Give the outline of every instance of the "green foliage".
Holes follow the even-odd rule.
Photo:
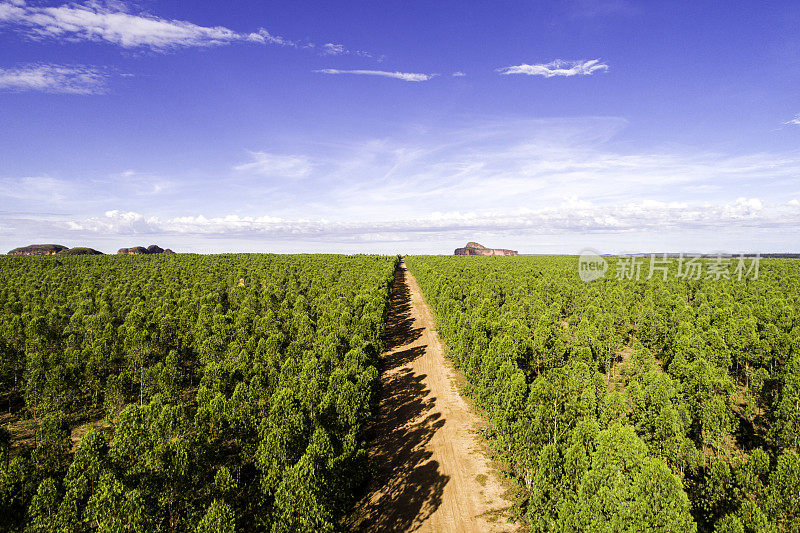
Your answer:
[[[29,440],[0,437],[0,530],[114,531],[331,530],[349,506],[365,472],[364,428],[371,414],[378,377],[376,366],[397,258],[370,256],[184,255],[154,254],[137,257],[115,256],[3,257],[0,261],[0,384],[14,418],[37,429]],[[70,435],[83,424],[102,425],[104,419],[111,427],[87,432],[72,454]]]
[[[147,512],[147,507],[140,490],[136,489],[128,490],[111,472],[107,472],[102,475],[97,488],[88,501],[86,509],[86,514],[90,522],[96,525],[97,529],[101,531],[149,531],[153,529],[151,520]]]
[[[800,451],[798,447],[800,443],[800,339],[797,338],[783,376],[783,383],[778,403],[774,413],[775,421],[773,428],[773,434],[779,446],[785,449]]]
[[[784,530],[791,531],[800,530],[800,457],[794,452],[787,452],[778,457],[777,465],[770,477],[767,505],[768,513]]]
[[[0,529],[18,531],[43,527],[63,531],[221,530],[322,531],[335,529],[365,475],[364,429],[374,404],[383,329],[396,259],[371,256],[182,255],[156,254],[139,256],[3,257],[0,261],[0,385],[10,417],[31,429],[0,434]],[[661,279],[579,281],[574,257],[408,257],[407,262],[433,309],[449,355],[468,378],[467,390],[491,423],[494,447],[520,483],[520,510],[535,531],[569,530],[792,531],[800,529],[800,440],[800,268],[795,261],[763,260],[758,280]],[[104,419],[112,426],[106,431],[88,431],[72,454],[70,435],[86,422]]]
[[[35,468],[31,461],[23,456],[17,456],[8,463],[0,472],[0,529],[11,531],[21,529],[21,525],[25,524],[28,505],[37,491],[38,483]]]
[[[28,510],[29,516],[26,531],[35,532],[49,532],[54,530],[54,520],[58,506],[58,497],[56,483],[52,478],[46,478],[39,486],[35,495],[32,500]]]
[[[598,434],[589,468],[580,479],[577,491],[577,502],[565,501],[559,517],[561,528],[566,531],[633,531],[652,530],[681,532],[696,530],[695,525],[691,516],[688,498],[682,488],[680,479],[672,473],[663,461],[647,456],[647,448],[631,427],[612,426]]]
[[[45,415],[36,434],[36,446],[34,450],[34,457],[37,467],[44,472],[53,473],[60,471],[66,463],[70,445],[69,429],[61,411]]]
[[[467,390],[492,423],[491,439],[499,455],[509,463],[521,489],[520,510],[534,531],[622,531],[626,530],[723,531],[797,531],[795,454],[800,440],[800,264],[794,261],[761,260],[759,280],[692,280],[676,276],[677,259],[669,276],[617,281],[609,276],[590,283],[580,282],[576,257],[406,257],[406,262],[435,312],[438,330],[448,347],[448,355],[468,378]],[[617,258],[608,258],[613,272]],[[643,259],[642,273],[649,271]]]
[[[214,500],[198,525],[195,531],[198,533],[232,533],[236,530],[234,513],[228,504],[223,501],[218,500]]]

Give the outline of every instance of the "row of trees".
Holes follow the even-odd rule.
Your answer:
[[[587,284],[579,280],[577,258],[407,257],[406,262],[435,311],[438,329],[449,347],[449,354],[468,379],[468,391],[492,422],[491,438],[498,452],[511,464],[524,496],[520,509],[535,531],[633,530],[708,531],[797,531],[800,524],[800,264],[793,261],[763,260],[758,279],[684,279],[673,270],[664,278],[618,280],[605,278]]]
[[[0,391],[0,409],[7,424],[0,434],[0,529],[16,531],[205,531],[266,530],[276,531],[332,531],[366,473],[363,435],[378,381],[377,363],[396,258],[369,256],[290,256],[237,254],[214,256],[66,257],[0,258]],[[77,435],[90,426],[94,428],[77,441]],[[35,427],[32,437],[21,429]]]

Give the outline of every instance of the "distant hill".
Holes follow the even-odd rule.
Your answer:
[[[517,256],[519,255],[517,251],[505,249],[490,249],[476,242],[468,242],[464,248],[458,248],[454,251],[454,255],[464,255],[487,256]]]
[[[85,247],[77,247],[69,249],[60,251],[57,255],[104,255],[103,253],[97,250],[91,248]]]
[[[16,248],[8,252],[8,255],[24,255],[28,256],[43,255],[105,255],[101,252],[90,247],[82,247],[68,248],[67,246],[55,244],[36,244],[27,246]],[[137,255],[154,254],[175,254],[171,249],[164,249],[154,244],[145,248],[141,246],[120,249],[117,254]]]
[[[8,255],[25,255],[29,256],[40,255],[55,255],[66,250],[70,250],[66,246],[55,244],[35,244],[27,246],[16,248],[8,252]]]
[[[169,249],[163,249],[158,246],[153,244],[146,248],[142,246],[138,246],[127,248],[122,248],[118,250],[117,254],[126,255],[135,255],[158,254],[171,254],[176,253]]]
[[[81,247],[69,248],[63,245],[51,244],[37,244],[16,248],[8,252],[8,255],[24,255],[28,256],[41,255],[103,255],[101,251],[86,247]]]

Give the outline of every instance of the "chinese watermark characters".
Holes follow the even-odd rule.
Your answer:
[[[587,283],[608,275],[610,279],[623,280],[635,280],[657,278],[666,281],[670,276],[686,280],[710,280],[714,281],[727,280],[757,280],[759,275],[760,254],[750,255],[741,254],[737,256],[722,254],[714,256],[704,256],[700,254],[680,254],[676,255],[660,254],[653,254],[645,255],[626,255],[618,256],[614,264],[594,250],[586,249],[580,253],[578,268],[579,277]]]

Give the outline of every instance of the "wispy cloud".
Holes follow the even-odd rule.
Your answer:
[[[106,92],[106,84],[108,76],[105,70],[87,66],[44,64],[31,64],[16,68],[6,69],[0,68],[0,90],[20,92],[25,91],[36,91],[52,93],[79,94],[100,94]]]
[[[800,125],[800,113],[798,113],[794,118],[784,123],[784,124],[789,125]]]
[[[299,156],[275,154],[264,152],[251,152],[252,161],[234,167],[234,170],[245,173],[263,176],[283,178],[301,178],[307,176],[312,171],[312,166],[307,157],[303,156]]]
[[[457,71],[452,73],[452,76],[457,77],[462,77],[467,75],[463,72],[461,71]]]
[[[51,210],[52,206],[58,205],[60,210],[68,212],[103,209],[111,202],[123,201],[138,202],[152,202],[154,196],[172,193],[174,189],[174,183],[158,175],[128,170],[124,172],[80,179],[68,179],[45,174],[19,177],[8,177],[0,176],[0,205],[6,204],[18,207],[26,206],[26,210],[36,211],[46,209]]]
[[[371,57],[368,53],[361,51],[350,51],[342,45],[330,43],[317,47],[314,43],[296,41],[272,34],[264,28],[251,32],[240,32],[221,26],[202,26],[187,21],[163,18],[147,13],[134,13],[122,1],[103,3],[92,1],[81,3],[71,3],[53,7],[29,6],[25,0],[0,0],[0,27],[7,26],[33,39],[54,39],[68,42],[83,41],[106,42],[126,48],[147,48],[158,51],[189,47],[208,47],[230,44],[236,42],[246,42],[312,50],[317,49],[324,55],[350,54]]]
[[[349,55],[367,58],[373,58],[374,56],[370,53],[363,50],[353,50],[346,48],[343,44],[331,43],[325,43],[324,45],[318,46],[313,43],[306,43],[299,46],[302,48],[313,49],[317,49],[322,56],[336,56]],[[378,61],[379,62],[383,61],[384,56],[379,56]]]
[[[324,55],[341,55],[347,52],[342,44],[325,43],[321,48]]]
[[[568,11],[573,17],[590,18],[623,13],[628,13],[636,11],[629,1],[625,0],[570,0],[564,4]]]
[[[6,178],[0,179],[0,196],[20,202],[35,201],[42,200],[48,202],[61,202],[68,198],[73,192],[72,188],[66,183],[60,180],[44,175],[46,176],[28,176],[17,178]]]
[[[185,21],[165,19],[144,13],[134,14],[125,10],[124,4],[118,3],[107,6],[92,2],[84,4],[66,4],[55,7],[33,7],[22,1],[0,4],[0,24],[9,25],[33,38],[50,38],[68,41],[102,41],[128,48],[146,47],[156,50],[165,50],[171,48],[221,45],[237,41],[248,41],[289,45],[293,43],[282,38],[271,36],[267,31],[245,34],[221,26],[205,27]]]
[[[792,249],[791,236],[800,230],[800,208],[796,178],[800,170],[800,151],[722,154],[689,147],[634,149],[614,141],[627,122],[611,116],[578,119],[498,120],[471,121],[451,128],[414,124],[390,137],[332,142],[328,139],[291,144],[291,151],[255,151],[224,175],[215,170],[206,176],[194,171],[182,178],[123,172],[111,180],[32,178],[0,178],[0,204],[14,205],[16,211],[73,213],[58,220],[0,216],[0,242],[16,245],[26,235],[85,242],[135,233],[184,236],[171,242],[192,242],[209,250],[225,250],[228,242],[239,242],[242,250],[256,250],[258,243],[283,242],[283,250],[310,250],[308,243],[351,243],[351,251],[377,250],[369,243],[386,242],[416,243],[417,251],[452,251],[458,241],[478,240],[491,233],[486,244],[527,250],[542,235],[559,235],[553,250],[565,252],[562,236],[577,245],[583,235],[614,235],[620,249],[637,233],[655,248],[670,241],[684,251],[689,238],[709,249],[759,246],[771,238],[773,249]],[[663,240],[665,230],[676,235],[672,241]],[[381,245],[386,252],[396,251],[393,245]]]
[[[524,64],[500,68],[496,71],[503,75],[516,74],[520,74],[542,76],[547,78],[561,76],[590,75],[599,71],[607,71],[609,67],[599,59],[587,60],[576,60],[570,61],[559,59],[555,59],[549,63],[541,64]]]
[[[388,77],[407,81],[416,82],[427,81],[436,76],[436,74],[408,73],[396,71],[364,70],[351,70],[329,69],[320,69],[313,72],[328,74],[345,74],[362,75]]]
[[[248,34],[238,34],[242,38],[234,40],[244,40],[252,42],[296,48],[301,47],[301,45],[296,42],[283,37],[271,34],[265,28],[260,28],[257,32]],[[313,48],[313,44],[307,44],[302,46],[307,48]]]
[[[749,196],[757,189],[763,202],[785,202],[798,196],[796,176],[800,173],[800,152],[728,154],[678,147],[631,151],[613,141],[626,128],[626,120],[612,117],[597,117],[589,119],[491,120],[470,121],[456,127],[410,125],[392,136],[349,141],[311,140],[248,153],[243,161],[239,155],[228,165],[229,175],[222,169],[179,176],[126,173],[112,181],[95,182],[96,178],[64,177],[61,183],[64,205],[50,205],[51,209],[73,211],[90,200],[106,210],[123,205],[133,211],[150,212],[152,200],[148,195],[161,186],[163,198],[158,213],[169,214],[179,202],[182,210],[201,203],[217,214],[268,209],[271,215],[293,218],[310,212],[320,217],[377,220],[391,212],[398,217],[414,218],[434,211],[544,209],[574,195],[595,205],[626,204],[641,200],[711,202]],[[37,183],[52,188],[50,181],[20,183],[0,176],[0,205],[3,193],[3,182],[10,184],[5,193],[15,194]],[[38,210],[40,205],[18,205],[18,210]],[[127,204],[114,203],[119,198],[126,198]],[[35,188],[30,192],[33,199],[39,194]]]

